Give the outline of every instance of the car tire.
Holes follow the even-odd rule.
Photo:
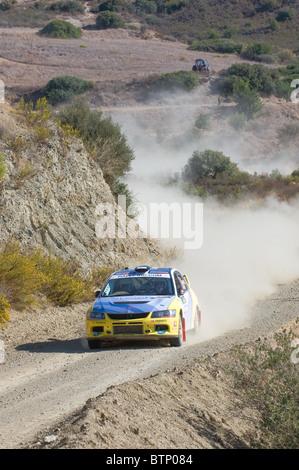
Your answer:
[[[99,340],[88,340],[88,344],[90,349],[94,350],[95,349],[101,349],[103,346],[103,342]]]
[[[183,324],[181,314],[179,318],[178,336],[175,338],[173,338],[169,339],[170,346],[179,347],[183,345],[184,332],[183,331]]]

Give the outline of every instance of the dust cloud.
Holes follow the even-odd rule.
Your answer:
[[[235,329],[245,328],[250,325],[250,309],[253,304],[274,292],[279,283],[287,283],[299,277],[299,200],[288,203],[270,198],[261,205],[247,203],[230,207],[224,206],[212,199],[203,201],[203,216],[202,223],[203,239],[200,248],[188,250],[184,248],[184,240],[173,239],[169,241],[170,246],[175,246],[180,256],[172,263],[188,276],[191,284],[198,297],[202,314],[202,326],[199,341],[215,337]],[[152,133],[144,131],[136,119],[126,120],[120,123],[134,150],[136,156],[131,175],[127,178],[126,182],[143,208],[154,202],[171,204],[175,202],[182,205],[187,202],[191,204],[200,203],[200,199],[183,194],[177,187],[168,185],[169,177],[180,171],[197,148],[189,141],[178,143],[174,135],[175,145],[164,144],[159,137],[161,129],[153,128]],[[186,122],[186,116],[181,109],[176,111],[179,115],[178,120]],[[236,159],[236,145],[232,145],[234,156],[232,160],[239,164],[243,158]],[[229,138],[223,144],[228,156]],[[276,166],[282,173],[284,168],[276,160]],[[256,164],[257,172],[263,162],[257,159]],[[190,123],[194,116],[194,109],[188,118]],[[214,147],[210,138],[210,146],[205,148],[221,149]]]

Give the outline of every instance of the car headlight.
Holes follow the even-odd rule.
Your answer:
[[[101,312],[96,312],[90,311],[88,312],[87,313],[87,318],[90,320],[104,320],[105,318],[105,313]]]
[[[176,310],[174,309],[170,309],[168,310],[156,311],[152,312],[151,317],[152,318],[156,318],[171,317],[175,317],[176,315]]]

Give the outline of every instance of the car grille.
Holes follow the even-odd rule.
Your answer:
[[[148,316],[150,312],[144,313],[145,312],[141,313],[111,313],[107,314],[108,316],[111,320],[127,320],[142,319],[147,317]]]
[[[143,326],[141,325],[127,325],[123,326],[113,326],[113,333],[114,335],[121,334],[127,335],[138,334],[143,334]]]

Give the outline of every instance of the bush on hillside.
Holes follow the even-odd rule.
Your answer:
[[[98,7],[98,11],[103,11],[118,12],[120,8],[121,4],[120,0],[107,0],[102,3],[100,3]]]
[[[62,1],[63,0],[52,3],[48,8],[49,10],[54,11],[66,12],[74,14],[80,13],[84,13],[85,10],[84,7],[79,1],[75,0],[70,0]]]
[[[260,56],[263,55],[271,55],[273,52],[271,47],[268,43],[259,42],[248,45],[242,53],[241,52],[242,57],[248,60],[254,60]]]
[[[283,177],[276,168],[271,174],[253,175],[238,169],[237,164],[233,162],[221,152],[208,149],[204,151],[195,151],[183,169],[181,174],[180,181],[182,188],[186,193],[196,195],[202,198],[210,196],[215,197],[220,201],[232,203],[237,202],[242,199],[247,200],[249,196],[261,200],[274,194],[279,200],[287,200],[298,197],[299,191],[299,170],[294,170],[292,174]],[[293,133],[297,131],[294,129],[287,129]],[[241,117],[239,114],[236,119]]]
[[[176,71],[178,72],[167,73],[162,75],[155,80],[154,87],[165,90],[172,90],[178,88],[182,89],[186,91],[190,91],[195,88],[199,85],[199,79],[197,75],[192,72],[186,71]]]
[[[74,25],[67,21],[56,19],[47,24],[42,30],[40,30],[39,34],[42,35],[53,38],[72,39],[72,38],[77,39],[81,37],[82,33],[82,29],[74,26]]]
[[[296,15],[296,13],[294,9],[289,7],[285,7],[278,12],[276,19],[280,22],[288,21],[294,19]]]
[[[19,244],[13,241],[9,241],[2,249],[0,253],[0,291],[5,294],[7,301],[15,309],[21,310],[36,303],[40,295],[44,296],[50,301],[58,305],[65,305],[69,303],[76,303],[90,298],[91,294],[91,288],[89,279],[86,280],[82,278],[80,273],[76,267],[72,266],[60,258],[56,258],[43,253],[41,249],[27,250],[22,250]]]
[[[221,75],[213,84],[214,91],[232,97],[238,93],[241,88],[245,89],[246,88],[252,91],[265,96],[269,96],[272,94],[278,97],[282,97],[289,100],[291,93],[291,83],[292,79],[297,77],[299,65],[293,65],[286,68],[272,69],[260,64],[251,65],[247,63],[243,63],[241,64],[234,64]]]
[[[258,94],[255,90],[252,90],[245,86],[246,87],[240,88],[234,92],[233,97],[237,104],[237,109],[240,114],[244,114],[247,118],[251,119],[257,116],[260,112],[262,108],[262,102]]]
[[[188,47],[188,50],[195,50],[207,52],[228,53],[235,54],[239,54],[243,48],[243,44],[239,43],[226,39],[208,39],[210,40],[205,39],[193,44]]]
[[[98,29],[120,28],[124,28],[126,27],[125,23],[120,16],[116,13],[108,11],[103,11],[97,16],[96,21],[96,25]]]
[[[201,184],[204,179],[209,178],[216,179],[219,174],[225,174],[228,176],[234,176],[238,170],[236,164],[231,162],[230,158],[225,156],[222,152],[210,150],[206,150],[201,152],[195,151],[192,156],[188,161],[183,170],[182,175],[183,180],[189,183],[197,185],[197,184]]]
[[[101,111],[95,110],[91,110],[83,99],[77,98],[71,105],[61,111],[58,117],[62,125],[68,125],[77,130],[85,145],[95,160],[100,166],[103,172],[103,175],[110,187],[118,187],[116,180],[122,177],[131,170],[131,164],[135,156],[133,151],[128,144],[126,136],[121,131],[121,127],[117,124],[113,123],[112,119],[109,117],[104,118]]]
[[[79,78],[71,76],[64,76],[51,79],[48,83],[45,88],[45,95],[47,99],[50,104],[54,105],[61,102],[69,100],[72,96],[84,93],[91,85],[90,81],[83,80]]]
[[[135,0],[133,4],[136,10],[137,15],[143,16],[149,14],[153,14],[157,12],[157,7],[158,9],[157,2],[149,0]]]

